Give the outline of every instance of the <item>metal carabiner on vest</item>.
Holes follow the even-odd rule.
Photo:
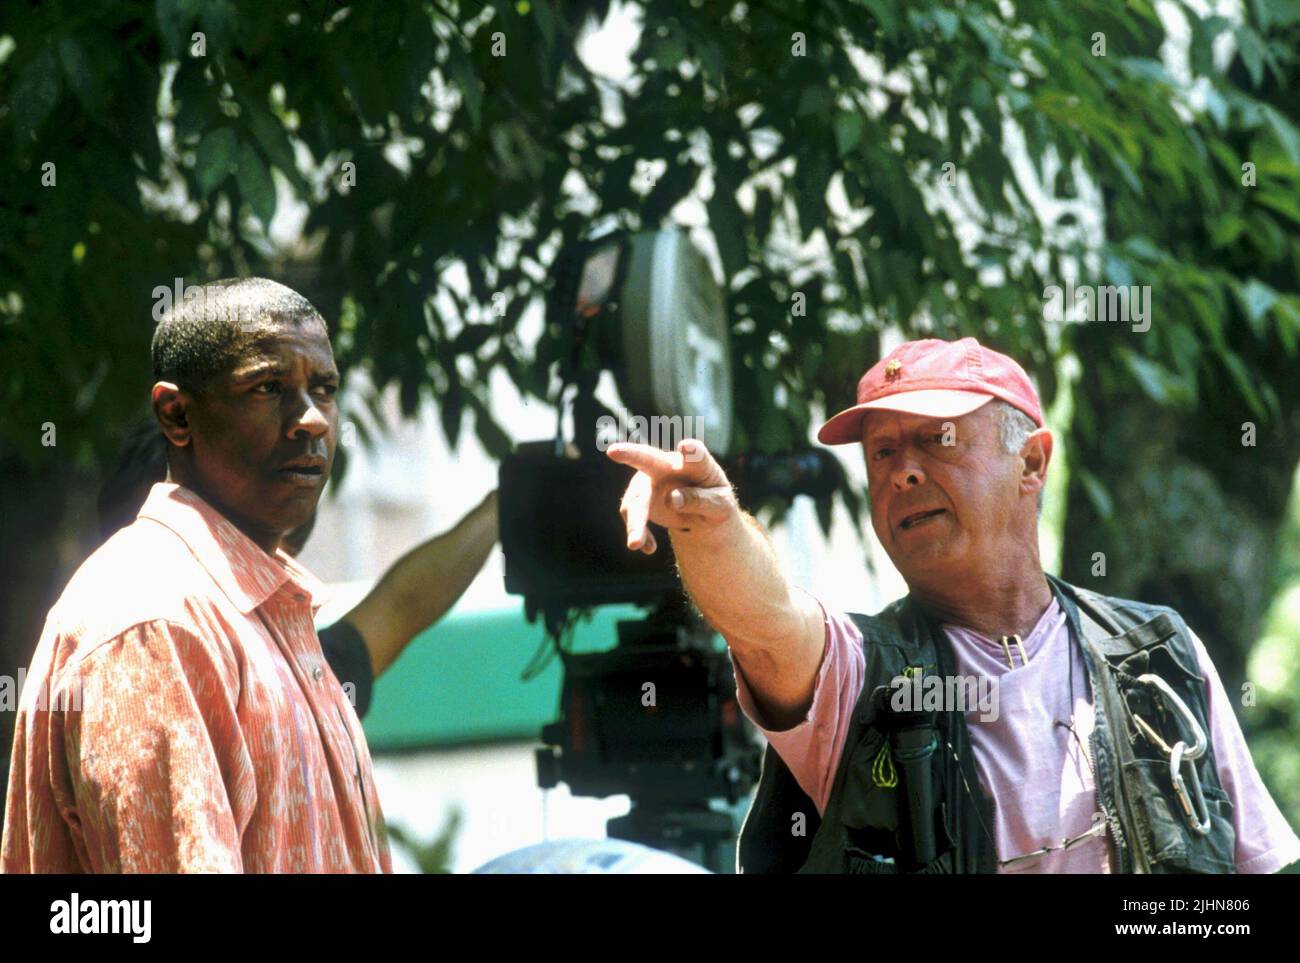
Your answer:
[[[1204,731],[1183,701],[1164,679],[1149,673],[1137,677],[1137,681],[1150,685],[1157,689],[1175,709],[1194,739],[1190,749],[1185,741],[1179,740],[1171,748],[1158,735],[1150,725],[1134,714],[1134,719],[1148,736],[1169,753],[1171,781],[1189,827],[1200,836],[1208,835],[1211,825],[1208,808],[1201,787],[1194,761],[1204,755],[1208,747],[1208,740]],[[1190,772],[1191,796],[1181,772],[1185,761]]]
[[[1137,681],[1153,686],[1171,703],[1193,737],[1193,746],[1189,749],[1185,749],[1184,757],[1189,760],[1199,759],[1204,755],[1208,747],[1208,740],[1203,730],[1181,697],[1159,676],[1148,673],[1136,677]],[[1172,753],[1172,749],[1160,741],[1166,751]],[[1141,720],[1135,715],[1135,719]]]
[[[1190,828],[1199,835],[1208,835],[1211,825],[1208,808],[1203,795],[1198,774],[1190,756],[1185,756],[1186,743],[1179,741],[1172,748],[1170,763],[1171,778],[1175,793],[1183,809],[1185,818]],[[1184,760],[1189,764],[1194,801],[1189,796],[1181,771]]]

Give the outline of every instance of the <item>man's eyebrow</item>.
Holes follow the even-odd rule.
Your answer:
[[[268,361],[234,373],[234,380],[236,384],[242,384],[270,376],[284,376],[291,373],[292,367],[283,363],[274,361]],[[335,368],[330,370],[313,372],[308,381],[313,384],[340,381],[340,375]]]
[[[240,384],[255,380],[270,375],[284,375],[290,370],[287,366],[279,362],[268,361],[234,372],[234,382]]]

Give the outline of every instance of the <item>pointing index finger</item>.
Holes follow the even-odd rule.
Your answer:
[[[663,451],[653,446],[633,443],[614,443],[606,451],[607,456],[617,463],[631,467],[657,478],[667,474],[679,472],[683,469],[683,459],[680,453]]]

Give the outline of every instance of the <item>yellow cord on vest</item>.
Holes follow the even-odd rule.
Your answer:
[[[882,745],[872,765],[872,778],[875,785],[882,788],[894,788],[898,781],[888,744]]]

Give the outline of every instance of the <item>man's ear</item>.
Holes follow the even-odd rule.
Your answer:
[[[193,403],[193,396],[173,383],[159,381],[151,389],[151,404],[163,433],[171,444],[184,448],[190,443],[193,429],[190,423],[190,409]]]
[[[1020,481],[1021,490],[1029,494],[1035,494],[1045,488],[1047,471],[1052,457],[1054,440],[1050,430],[1043,428],[1035,431],[1027,438],[1020,452],[1024,465]]]

